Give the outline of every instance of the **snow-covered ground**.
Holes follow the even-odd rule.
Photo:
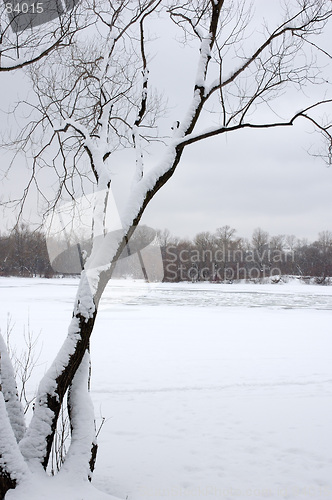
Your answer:
[[[97,419],[107,418],[99,437],[99,453],[94,483],[97,488],[120,498],[131,500],[169,500],[196,499],[213,500],[283,499],[332,500],[332,314],[332,287],[310,286],[292,282],[282,285],[161,284],[148,289],[140,282],[112,282],[101,305],[92,344],[93,375],[92,392]],[[65,336],[77,283],[75,279],[34,279],[0,278],[0,323],[2,334],[6,331],[7,313],[11,316],[13,342],[21,346],[24,325],[40,335],[39,344],[42,350],[34,375],[32,390]]]

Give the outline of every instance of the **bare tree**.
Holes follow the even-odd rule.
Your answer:
[[[236,240],[234,236],[235,236],[236,230],[228,225],[224,226],[219,228],[218,227],[215,233],[215,238],[217,245],[223,256],[222,261],[222,268],[221,275],[226,279],[226,270],[230,261],[232,262],[234,255],[234,251],[232,257],[231,249],[235,249],[240,240]]]
[[[186,3],[158,0],[143,0],[136,2],[122,0],[118,2],[94,3],[92,9],[98,25],[91,40],[78,40],[68,48],[66,55],[47,57],[42,67],[35,64],[30,72],[38,99],[34,107],[35,119],[21,135],[20,144],[24,151],[31,151],[31,139],[33,143],[31,178],[23,197],[24,202],[32,184],[42,193],[38,178],[39,169],[50,167],[59,181],[53,200],[48,200],[47,210],[51,210],[64,194],[76,197],[78,185],[85,194],[92,185],[96,194],[93,199],[93,242],[91,252],[84,265],[66,340],[39,386],[32,420],[26,432],[21,425],[18,438],[12,430],[10,409],[1,398],[4,443],[0,449],[2,493],[29,477],[30,470],[47,469],[58,417],[67,391],[69,414],[72,430],[71,443],[62,470],[76,469],[80,481],[90,477],[97,451],[93,413],[89,393],[89,344],[102,294],[114,271],[116,263],[134,232],[148,204],[176,171],[186,147],[201,140],[247,128],[260,129],[292,126],[302,118],[310,122],[331,142],[331,124],[319,120],[318,109],[326,109],[332,101],[325,95],[324,78],[310,53],[330,59],[330,55],[320,47],[320,37],[332,15],[331,3],[321,0],[297,0],[289,4],[281,20],[268,23],[256,19],[244,0],[194,0]],[[148,28],[158,16],[167,16],[196,55],[197,66],[190,103],[186,112],[175,121],[170,135],[159,132],[157,126],[163,107],[161,98],[150,87],[151,46],[148,42]],[[107,212],[110,203],[114,163],[123,148],[132,148],[135,166],[133,175],[129,175],[127,193],[129,201],[121,213],[122,231],[109,231]],[[322,94],[317,99],[306,103],[302,110],[289,110],[285,119],[275,119],[272,103],[278,104],[284,92],[321,83]],[[246,37],[259,26],[260,30],[256,45]],[[144,160],[147,150],[154,160],[146,169]],[[40,129],[43,133],[43,145],[38,148],[39,138]],[[14,457],[17,465],[14,472],[12,465]]]
[[[332,273],[331,261],[332,251],[332,231],[321,231],[318,236],[318,240],[316,243],[319,252],[318,257],[318,261],[320,265],[321,270],[322,270],[321,274],[321,278],[320,282],[324,283],[324,282]]]

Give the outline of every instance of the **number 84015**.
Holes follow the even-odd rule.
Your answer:
[[[43,13],[44,9],[43,8],[43,4],[42,2],[36,3],[32,3],[32,4],[21,2],[23,3],[18,3],[15,5],[8,3],[5,4],[5,10],[7,14],[12,14],[12,13],[16,14],[25,13],[23,14],[30,13],[39,13],[37,14]]]

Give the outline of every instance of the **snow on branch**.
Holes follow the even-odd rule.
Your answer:
[[[10,63],[2,63],[0,66],[0,72],[8,72],[13,71],[24,68],[33,64],[42,59],[53,51],[53,50],[61,45],[61,40],[57,40],[57,41],[50,45],[45,49],[41,51],[36,55],[32,57],[25,57],[17,58],[14,62]]]
[[[107,134],[109,115],[111,108],[111,101],[104,106],[100,117],[99,118],[99,123],[102,132],[100,137],[92,137],[88,129],[82,123],[67,117],[63,122],[60,128],[55,129],[55,132],[67,132],[71,126],[83,139],[83,145],[89,156],[92,170],[94,174],[100,189],[105,189],[108,185],[110,181],[110,175],[105,165],[104,161],[107,157],[109,153],[109,148],[107,140]]]
[[[306,113],[309,111],[321,105],[332,103],[332,99],[328,99],[316,103],[306,108],[295,113],[291,119],[279,122],[263,123],[259,124],[251,123],[245,123],[241,122],[233,126],[212,127],[202,132],[196,134],[192,133],[178,140],[177,145],[180,146],[186,146],[210,137],[220,135],[224,133],[246,128],[259,129],[276,128],[278,127],[293,126],[296,120],[301,117],[311,121],[317,129],[321,131],[325,136],[332,140],[331,134],[329,131],[330,126],[323,126],[316,120]]]

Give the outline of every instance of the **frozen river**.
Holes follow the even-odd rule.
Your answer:
[[[114,281],[110,285],[105,295],[104,303],[122,303],[153,306],[166,305],[200,307],[258,307],[278,309],[325,309],[332,310],[332,287],[316,286],[310,286],[300,282],[294,281],[288,284],[267,284],[263,285],[249,284],[175,283],[167,283],[146,285],[136,281],[129,287],[126,282]]]
[[[211,499],[218,500],[279,499],[302,500],[332,500],[332,325],[332,287],[310,286],[293,282],[283,285],[164,284],[147,287],[140,282],[126,282],[111,282],[102,301],[91,346],[93,367],[92,392],[98,423],[104,416],[106,420],[99,437],[99,457],[94,482],[97,487],[121,498],[131,500]],[[55,280],[0,278],[1,330],[5,332],[9,313],[13,330],[13,341],[20,347],[24,326],[39,335],[41,353],[31,386],[32,391],[65,336],[78,280]]]

